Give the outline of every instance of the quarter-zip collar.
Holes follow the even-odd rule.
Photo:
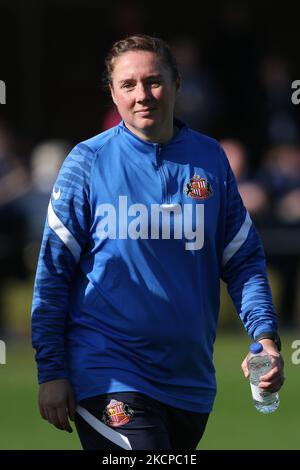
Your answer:
[[[174,120],[174,124],[179,130],[168,142],[164,143],[158,143],[146,141],[140,138],[127,128],[123,120],[117,125],[120,131],[128,141],[137,151],[141,152],[150,158],[157,164],[157,155],[160,154],[163,149],[178,143],[183,140],[185,134],[188,130],[187,126],[181,121],[176,118]]]

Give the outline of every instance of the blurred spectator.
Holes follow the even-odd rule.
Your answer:
[[[27,173],[19,157],[16,152],[16,143],[15,138],[12,132],[6,124],[0,121],[0,207],[2,208],[12,202],[26,191],[27,183]]]
[[[236,178],[238,183],[242,182],[244,180],[248,177],[249,169],[248,159],[247,152],[245,146],[239,139],[231,138],[224,138],[219,141],[221,146],[225,152],[227,156],[232,170]]]
[[[300,183],[300,147],[293,144],[283,144],[271,147],[264,156],[261,168],[258,173],[258,180],[262,183],[269,193],[272,200],[272,218],[276,221],[284,224],[288,223],[295,224],[299,223],[299,218],[296,206],[300,205],[299,195]],[[283,206],[285,209],[283,212]]]
[[[31,182],[26,193],[18,202],[19,207],[25,218],[25,242],[23,254],[27,270],[31,273],[35,270],[45,221],[47,213],[47,208],[53,187],[59,170],[65,158],[71,149],[71,145],[65,141],[57,140],[50,140],[38,144],[34,149],[31,156]]]
[[[187,37],[179,37],[172,40],[171,46],[177,61],[179,72],[181,76],[181,87],[176,102],[175,112],[178,117],[195,130],[208,134],[215,134],[215,127],[220,116],[223,104],[220,91],[214,79],[209,71],[201,63],[201,52],[198,48],[193,40]]]
[[[282,326],[288,328],[296,327],[298,321],[297,300],[299,274],[300,246],[299,242],[300,234],[300,148],[290,144],[275,146],[269,149],[264,158],[261,167],[255,174],[251,174],[245,146],[239,140],[226,138],[219,141],[228,158],[232,169],[236,177],[240,194],[247,209],[261,233],[265,247],[268,265],[273,267],[279,274],[281,278],[282,289],[279,308],[279,319]]]
[[[4,326],[3,288],[5,281],[10,277],[24,278],[26,271],[22,259],[22,250],[24,242],[24,220],[22,211],[19,210],[17,203],[18,198],[22,197],[27,190],[28,184],[27,173],[21,162],[16,150],[16,139],[10,128],[3,121],[0,124],[0,337],[4,336]]]
[[[272,202],[269,215],[262,233],[267,253],[268,262],[281,274],[283,289],[279,317],[283,326],[292,327],[296,325],[299,320],[297,310],[297,299],[299,276],[300,246],[299,242],[300,236],[300,147],[293,144],[284,144],[271,147],[265,154],[260,171],[258,172],[257,179],[266,189]]]
[[[262,142],[266,145],[274,145],[288,142],[292,143],[296,141],[299,136],[299,127],[297,121],[296,109],[291,100],[291,88],[292,78],[290,72],[288,61],[280,55],[271,54],[265,56],[262,61],[259,69],[260,91],[257,95],[256,105],[258,122],[262,136]]]
[[[300,188],[289,191],[285,196],[283,196],[279,201],[277,205],[277,215],[279,219],[283,222],[287,224],[300,224]]]
[[[230,0],[219,3],[215,17],[217,23],[212,25],[210,33],[211,38],[207,43],[209,60],[219,83],[224,100],[224,109],[220,126],[220,135],[234,135],[246,143],[248,147],[253,145],[253,138],[255,143],[254,131],[256,122],[256,112],[253,108],[253,97],[256,93],[257,87],[257,80],[255,74],[257,67],[258,52],[262,46],[255,28],[255,7],[254,2],[242,2],[238,0]]]
[[[234,174],[237,180],[238,187],[245,206],[258,225],[269,209],[269,204],[268,195],[263,184],[262,184],[251,177],[250,170],[246,147],[240,140],[227,138],[220,140],[220,144],[225,151]]]

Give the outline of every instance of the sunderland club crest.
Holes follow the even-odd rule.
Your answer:
[[[107,425],[113,427],[118,427],[124,425],[129,422],[134,413],[127,404],[125,404],[116,400],[111,400],[109,404],[106,407],[103,414],[103,422]]]
[[[205,178],[195,174],[186,185],[184,189],[186,195],[194,199],[204,200],[207,199],[213,195],[213,191],[210,183]]]

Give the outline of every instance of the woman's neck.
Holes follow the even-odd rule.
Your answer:
[[[134,134],[138,136],[141,139],[147,142],[159,143],[163,144],[169,141],[177,134],[178,130],[179,130],[177,126],[172,124],[172,126],[164,131],[165,132],[151,132],[151,130],[138,129],[125,122],[125,126]]]

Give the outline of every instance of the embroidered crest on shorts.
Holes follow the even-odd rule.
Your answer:
[[[116,400],[111,400],[104,410],[103,417],[103,422],[107,425],[113,427],[118,427],[124,425],[129,422],[134,413],[132,409],[128,405],[123,403]]]
[[[213,195],[213,191],[211,185],[205,178],[195,174],[186,185],[184,189],[185,194],[193,199],[196,199],[203,200],[207,199]]]

